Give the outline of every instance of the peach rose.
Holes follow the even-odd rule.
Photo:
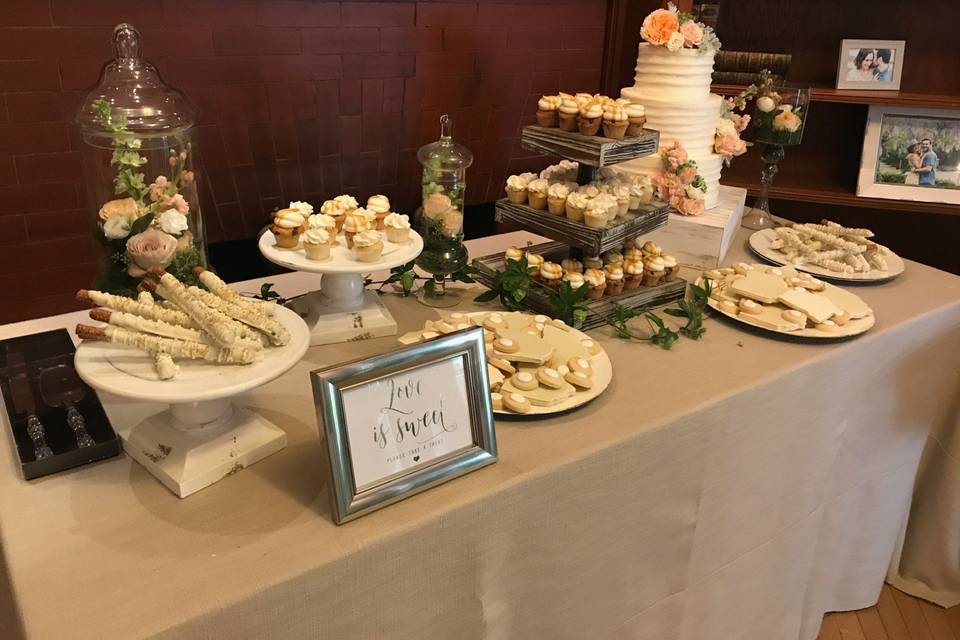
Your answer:
[[[679,142],[674,142],[673,146],[665,150],[663,153],[666,160],[666,165],[675,170],[679,165],[686,163],[688,160],[688,154]]]
[[[670,204],[676,211],[682,215],[691,216],[696,216],[703,212],[704,208],[704,203],[702,200],[686,197],[682,195],[677,195],[670,199]]]
[[[675,13],[664,9],[658,9],[649,14],[643,21],[641,29],[641,36],[648,42],[654,45],[665,45],[672,34],[678,31],[679,27],[679,23]]]
[[[696,23],[692,21],[688,21],[679,26],[679,33],[683,36],[685,46],[690,47],[695,47],[701,43],[704,35],[702,28]]]
[[[151,227],[145,231],[130,237],[126,244],[126,253],[129,260],[128,267],[128,274],[133,277],[143,277],[151,268],[165,268],[172,260],[176,251],[178,243],[177,239],[158,229]]]
[[[114,216],[122,216],[134,219],[139,216],[139,209],[135,199],[129,198],[117,199],[106,202],[99,211],[99,217],[102,222]]]
[[[426,217],[431,220],[440,218],[452,208],[452,203],[449,197],[440,193],[434,193],[427,197],[423,202],[423,211]]]
[[[788,110],[783,110],[774,117],[772,125],[775,130],[784,130],[792,133],[797,131],[800,127],[802,123],[801,119],[795,114]]]
[[[740,115],[736,114],[730,114],[729,118],[734,123],[735,127],[738,132],[743,132],[747,127],[751,119],[751,116],[747,114]]]
[[[691,184],[695,179],[697,175],[697,168],[693,166],[687,166],[679,170],[678,174],[677,174],[682,184],[685,185]]]
[[[717,136],[715,142],[715,152],[724,156],[733,157],[741,155],[746,152],[747,148],[746,144],[737,134],[727,135]]]
[[[671,173],[662,173],[652,177],[651,182],[656,187],[657,197],[662,200],[669,201],[673,193],[682,189],[683,186],[678,175]]]

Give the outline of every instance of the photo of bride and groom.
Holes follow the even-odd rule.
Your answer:
[[[837,79],[837,89],[878,90],[899,90],[905,41],[891,41],[843,40],[841,48]]]
[[[960,120],[951,118],[914,117],[899,115],[887,115],[882,118],[880,130],[879,150],[875,174],[875,183],[902,185],[940,189],[960,189]]]

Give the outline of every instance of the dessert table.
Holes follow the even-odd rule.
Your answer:
[[[597,638],[814,640],[824,611],[861,608],[875,603],[893,558],[916,563],[920,542],[903,537],[920,459],[931,433],[956,435],[960,333],[960,278],[911,262],[903,276],[885,286],[856,289],[876,312],[877,326],[857,339],[822,345],[776,340],[713,318],[701,343],[683,339],[671,351],[620,341],[605,328],[592,331],[613,361],[614,378],[607,392],[580,410],[539,420],[497,420],[499,462],[338,528],[330,519],[323,446],[319,440],[308,371],[393,347],[395,337],[315,347],[290,372],[237,400],[288,432],[288,448],[182,501],[127,456],[28,483],[19,477],[10,441],[0,437],[0,637],[207,638]],[[389,295],[384,299],[404,333],[437,313],[413,300]],[[113,423],[142,419],[161,408],[102,396]],[[0,327],[0,338],[75,324],[83,312]],[[491,253],[534,236],[518,232],[468,243],[473,257]],[[283,296],[306,291],[311,281],[302,273],[267,278]],[[727,261],[748,260],[740,230]],[[262,280],[237,285],[241,291],[255,291]]]

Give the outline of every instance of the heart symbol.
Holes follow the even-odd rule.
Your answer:
[[[420,456],[418,455],[413,457],[414,462],[418,462],[420,460]]]

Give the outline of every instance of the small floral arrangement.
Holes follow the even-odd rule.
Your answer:
[[[733,158],[747,152],[748,144],[741,139],[740,135],[747,127],[751,119],[750,115],[734,113],[733,100],[728,98],[723,101],[723,108],[715,130],[714,151],[718,154],[722,155],[725,166],[729,166]]]
[[[791,104],[784,97],[788,90],[777,88],[771,72],[765,69],[760,72],[757,80],[732,100],[731,106],[743,110],[750,99],[755,99],[754,124],[757,141],[781,145],[799,144],[802,135],[803,121],[806,116],[804,104],[799,101],[805,90],[794,90],[795,104]]]
[[[712,28],[696,21],[692,14],[679,11],[673,3],[668,3],[668,9],[658,9],[649,14],[643,21],[640,32],[642,38],[647,42],[655,46],[664,46],[670,51],[678,51],[682,49],[696,49],[701,53],[715,54],[720,48],[721,43]]]
[[[106,202],[99,210],[97,227],[99,240],[107,246],[109,264],[101,273],[99,287],[113,292],[135,294],[137,280],[154,268],[165,268],[183,281],[192,282],[194,266],[206,266],[203,252],[191,232],[189,200],[184,196],[184,189],[195,189],[195,174],[186,168],[190,150],[188,141],[179,152],[172,148],[167,159],[170,175],[159,175],[148,185],[142,168],[149,162],[140,152],[141,140],[128,131],[124,116],[114,114],[110,105],[104,100],[97,100],[92,105],[102,127],[113,135],[111,165],[117,168],[114,184],[115,195],[123,197]]]
[[[672,146],[662,151],[663,171],[650,179],[656,189],[657,197],[667,202],[679,213],[683,215],[696,216],[704,211],[704,201],[707,188],[706,182],[698,172],[698,167],[695,161],[689,159],[687,152],[679,142],[675,142]]]

